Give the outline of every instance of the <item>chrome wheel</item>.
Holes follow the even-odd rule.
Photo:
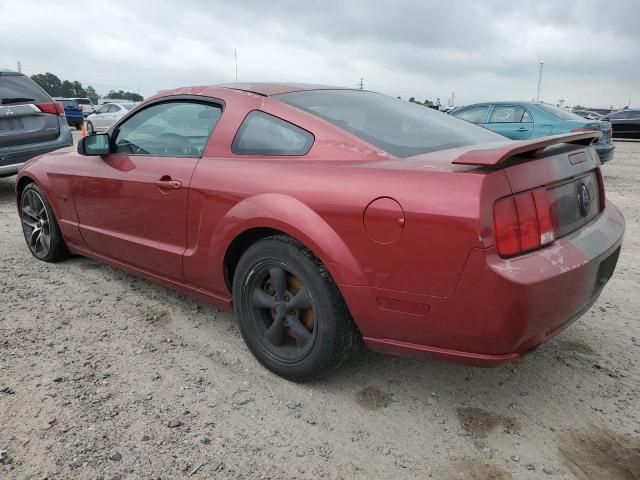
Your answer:
[[[24,235],[28,245],[34,255],[39,258],[44,258],[49,254],[51,243],[51,223],[42,197],[35,190],[29,190],[24,193],[21,202],[21,218]]]

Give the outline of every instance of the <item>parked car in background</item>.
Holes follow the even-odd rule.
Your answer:
[[[419,357],[439,356],[467,364],[489,366],[517,359],[566,328],[594,303],[614,271],[622,243],[625,222],[621,213],[606,197],[597,155],[590,146],[599,133],[584,131],[517,142],[435,110],[373,92],[298,84],[257,83],[175,89],[150,98],[104,132],[81,138],[76,149],[40,157],[21,171],[16,183],[17,204],[27,245],[35,258],[49,262],[62,260],[75,252],[146,277],[235,312],[246,344],[261,363],[278,374],[298,382],[333,370],[355,351],[362,339],[375,351]]]
[[[640,138],[640,109],[627,109],[609,114],[604,118],[611,123],[613,131],[613,136],[617,138]]]
[[[593,111],[583,110],[573,110],[572,112],[575,114],[580,116],[586,119],[593,120],[602,120],[604,116],[604,115],[598,113]]]
[[[108,129],[126,114],[130,110],[137,104],[134,103],[109,103],[101,106],[92,114],[87,117],[87,133],[91,134],[97,131],[104,131]]]
[[[84,122],[84,117],[81,109],[79,105],[75,99],[65,98],[55,98],[55,101],[60,103],[63,105],[67,122],[69,125],[74,127],[79,130],[81,129]]]
[[[594,145],[602,163],[609,161],[613,156],[615,147],[611,139],[611,126],[609,122],[588,120],[565,109],[539,102],[495,102],[491,103],[481,103],[455,108],[450,114],[478,125],[515,140],[522,140],[560,134],[593,130],[601,132],[601,136]]]
[[[73,144],[71,132],[66,121],[64,107],[55,101],[40,87],[28,77],[20,73],[8,70],[0,70],[0,177],[14,175],[26,161],[38,155],[68,146]]]
[[[81,109],[83,114],[85,117],[95,112],[96,107],[95,106],[92,101],[88,98],[73,98],[79,105]]]

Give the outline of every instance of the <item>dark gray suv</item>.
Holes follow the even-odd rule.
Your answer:
[[[36,156],[73,144],[71,132],[66,120],[63,106],[53,101],[47,93],[28,77],[20,73],[7,70],[0,70],[0,177],[13,176],[26,161]]]

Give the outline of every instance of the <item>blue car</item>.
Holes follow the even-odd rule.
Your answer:
[[[73,99],[58,98],[54,100],[63,105],[67,122],[71,126],[75,126],[79,130],[80,130],[84,121],[82,110],[77,101]]]
[[[600,139],[593,145],[598,153],[602,164],[612,159],[615,147],[611,139],[611,122],[589,120],[566,110],[552,105],[539,102],[494,102],[469,105],[453,109],[450,114],[498,133],[514,140],[523,140],[578,131],[597,130],[602,132]]]

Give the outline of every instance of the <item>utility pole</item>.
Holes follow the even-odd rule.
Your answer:
[[[17,61],[17,69],[19,73],[22,73],[22,66],[20,61]]]
[[[455,93],[456,92],[452,91],[451,98],[451,107],[455,107]]]
[[[359,84],[359,89],[362,90],[363,90],[364,82],[363,83],[363,78],[361,78]]]
[[[238,62],[237,51],[238,50],[234,49],[235,68],[235,81],[237,84],[238,80]]]
[[[537,92],[536,101],[540,101],[540,93],[541,83],[543,68],[543,62],[540,62],[539,74]]]

